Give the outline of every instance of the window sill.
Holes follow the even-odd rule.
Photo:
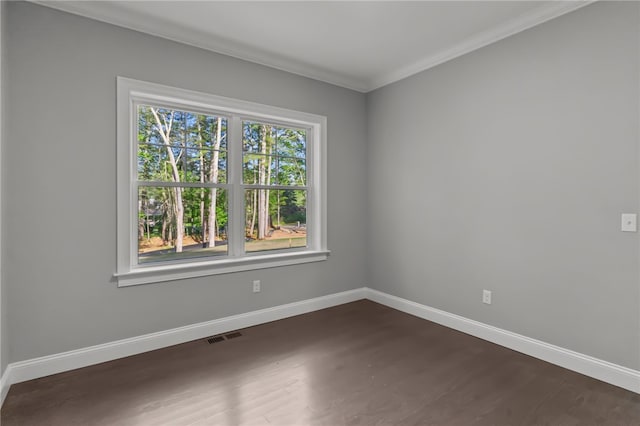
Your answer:
[[[119,287],[162,282],[213,275],[246,271],[314,262],[323,261],[328,258],[330,251],[309,251],[290,253],[269,254],[257,256],[249,256],[239,259],[228,259],[212,261],[185,263],[157,266],[145,266],[126,272],[114,274]]]

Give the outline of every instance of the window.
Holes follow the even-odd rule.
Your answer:
[[[118,140],[117,169],[117,280],[119,286],[124,286],[324,260],[328,257],[326,243],[325,150],[326,118],[320,116],[123,78],[117,79],[117,134]]]

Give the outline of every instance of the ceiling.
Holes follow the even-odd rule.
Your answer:
[[[587,1],[315,1],[50,1],[36,1],[36,3],[196,46],[363,92],[367,92],[409,76],[591,3]]]

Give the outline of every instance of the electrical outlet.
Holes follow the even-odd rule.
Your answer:
[[[261,290],[261,284],[260,280],[254,280],[253,283],[253,292],[256,293],[260,292]]]
[[[482,301],[486,304],[491,304],[492,302],[492,292],[488,290],[483,290]]]

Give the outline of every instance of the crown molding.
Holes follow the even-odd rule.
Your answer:
[[[563,15],[593,3],[598,0],[574,0],[564,1],[560,0],[537,8],[497,27],[479,33],[449,48],[421,60],[411,65],[402,67],[395,71],[371,80],[367,85],[367,91],[371,91],[411,76],[496,42]]]
[[[546,4],[494,28],[477,34],[451,47],[389,73],[370,79],[353,77],[307,64],[281,55],[265,52],[245,44],[217,37],[164,20],[147,16],[139,12],[124,9],[114,1],[77,1],[27,0],[33,3],[156,36],[284,71],[364,93],[371,91],[411,76],[545,22],[593,3],[598,0],[561,0]]]
[[[137,11],[132,11],[124,9],[118,5],[118,1],[68,1],[46,0],[26,0],[32,3],[99,21],[200,48],[217,53],[320,81],[361,92],[367,92],[368,88],[363,80],[320,68],[283,56],[260,50],[248,45],[219,37],[214,37],[204,32],[182,26],[166,20],[148,16]]]

